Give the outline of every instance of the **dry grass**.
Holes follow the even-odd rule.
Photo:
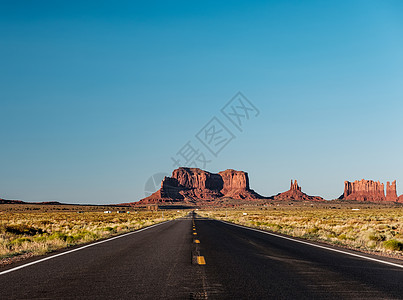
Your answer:
[[[32,211],[32,209],[21,209],[20,205],[19,207],[13,210],[7,209],[0,210],[0,259],[4,259],[21,255],[41,255],[58,249],[89,242],[119,234],[131,231],[167,220],[183,216],[185,212],[169,211],[164,211],[164,217],[162,217],[162,212],[142,211],[130,211],[130,213],[123,213],[119,214],[115,212],[108,214],[103,213],[103,211],[91,211],[91,209],[77,213],[75,208],[70,211],[65,212],[56,210],[45,212],[39,211]]]
[[[349,209],[301,208],[296,208],[292,209],[245,210],[234,210],[200,211],[199,213],[205,216],[218,219],[225,220],[247,226],[313,240],[322,241],[329,243],[356,249],[387,254],[391,254],[399,256],[403,255],[403,208],[367,208],[356,211]]]

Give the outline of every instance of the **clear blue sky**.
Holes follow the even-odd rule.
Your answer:
[[[189,141],[212,161],[205,168],[214,173],[229,168],[248,171],[252,188],[261,194],[269,196],[288,189],[290,179],[298,179],[303,191],[330,199],[338,197],[343,191],[344,180],[369,179],[384,181],[398,179],[398,192],[403,193],[403,1],[354,1],[83,1],[2,1],[0,5],[0,198],[32,201],[58,201],[70,203],[116,203],[136,201],[143,197],[146,180],[157,172],[171,173],[174,168],[171,158]],[[195,136],[215,116],[235,137],[215,158]],[[242,92],[260,112],[242,124],[242,133],[219,111],[238,91]]]

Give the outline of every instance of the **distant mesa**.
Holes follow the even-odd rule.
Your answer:
[[[0,198],[0,204],[25,204],[25,202],[24,201],[16,200],[8,200]]]
[[[171,177],[165,176],[162,181],[160,189],[151,195],[136,202],[116,204],[127,206],[154,206],[161,207],[165,205],[172,206],[218,206],[259,205],[267,204],[269,200],[290,202],[295,201],[317,202],[326,200],[319,196],[312,196],[304,193],[296,180],[291,180],[290,190],[270,197],[265,197],[260,195],[250,188],[248,173],[243,171],[238,171],[230,169],[216,173],[212,173],[196,168],[179,167],[172,172]],[[386,183],[386,194],[384,184],[378,181],[361,179],[353,182],[345,181],[344,186],[344,193],[337,199],[365,202],[390,203],[399,203],[403,204],[403,195],[398,196],[396,180]],[[0,204],[27,204],[58,205],[63,204],[55,201],[49,202],[27,202],[19,200],[8,200],[0,198]]]
[[[48,205],[58,205],[62,204],[62,203],[54,201],[48,202],[27,202],[19,200],[8,200],[0,198],[0,204],[31,204]]]
[[[386,197],[385,194],[385,188],[384,184],[378,181],[368,180],[363,179],[359,181],[357,180],[353,182],[345,181],[344,188],[344,194],[338,199],[348,200],[352,200],[370,202],[399,202],[403,203],[403,194],[399,197],[397,196],[396,181],[395,179],[392,183],[387,182],[386,187]]]
[[[125,204],[127,205],[152,205],[177,204],[196,205],[203,204],[214,205],[218,204],[217,200],[229,199],[250,201],[262,199],[280,201],[307,201],[311,202],[326,201],[321,196],[312,196],[304,193],[296,180],[291,180],[290,190],[271,197],[263,197],[250,188],[249,183],[248,173],[229,169],[215,174],[196,168],[192,168],[180,167],[172,172],[171,177],[164,177],[161,183],[161,187],[158,191],[147,197],[137,202]],[[397,196],[396,180],[392,182],[387,182],[385,195],[385,187],[383,183],[362,179],[364,180],[351,182],[346,181],[343,195],[339,199],[365,202],[398,202],[403,203],[403,195]]]
[[[245,200],[262,199],[263,197],[252,190],[249,186],[249,178],[246,172],[229,169],[216,174],[205,171],[198,168],[189,168],[181,167],[173,171],[172,177],[166,177],[161,181],[161,189],[136,203],[140,205],[173,202],[182,202],[192,204],[202,201],[211,201],[220,198],[228,198]]]
[[[272,197],[273,200],[278,200],[297,201],[325,201],[322,197],[316,196],[312,196],[308,195],[303,192],[302,191],[296,180],[295,181],[291,180],[291,185],[289,190],[285,192],[277,194],[277,195]]]

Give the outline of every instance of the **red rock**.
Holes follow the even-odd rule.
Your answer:
[[[295,191],[293,190],[297,191],[301,191],[301,187],[298,186],[297,181],[296,179],[294,183],[293,184],[293,180],[291,180],[291,184],[290,191]]]
[[[226,197],[237,199],[257,199],[262,197],[250,189],[249,185],[249,181],[248,174],[242,171],[237,171],[230,169],[217,173],[222,178],[223,182],[223,186],[220,192]]]
[[[299,201],[325,201],[324,199],[318,196],[311,196],[306,194],[302,192],[301,187],[298,186],[297,180],[293,181],[292,179],[291,182],[290,190],[287,191],[279,194],[273,197],[274,200],[278,200]]]
[[[242,171],[228,170],[220,172],[217,174],[212,173],[196,168],[185,168],[181,167],[173,171],[172,176],[164,178],[161,184],[161,188],[156,192],[150,196],[139,201],[138,204],[146,204],[166,202],[182,202],[194,203],[200,200],[209,201],[224,197],[249,200],[254,199],[261,199],[262,197],[249,188],[249,183],[248,174]]]
[[[386,191],[386,197],[385,192],[384,184],[378,181],[366,180],[362,179],[361,181],[355,181],[353,182],[345,181],[344,193],[340,199],[349,200],[365,201],[374,202],[383,202],[387,201],[394,202],[398,200],[396,189],[396,180],[391,183],[387,182]]]
[[[397,200],[398,203],[403,203],[403,195],[400,195]]]
[[[392,201],[394,202],[398,200],[398,198],[396,188],[396,181],[395,179],[392,183],[391,185],[390,182],[387,182],[386,189],[386,201]]]

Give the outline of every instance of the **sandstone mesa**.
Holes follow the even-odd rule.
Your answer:
[[[209,203],[213,206],[217,204],[216,200],[220,200],[231,199],[244,201],[240,203],[248,203],[255,200],[260,200],[263,204],[266,200],[285,201],[327,201],[319,196],[310,196],[303,192],[297,181],[291,180],[290,190],[270,197],[265,197],[260,195],[250,188],[248,173],[243,171],[238,171],[231,169],[227,169],[216,174],[196,168],[179,167],[172,172],[171,177],[166,177],[162,180],[160,189],[151,195],[136,202],[126,203],[122,203],[118,205],[138,205],[171,204],[194,204]],[[347,200],[363,202],[388,203],[399,203],[403,204],[403,195],[398,196],[396,180],[386,183],[386,194],[384,184],[378,181],[368,180],[363,179],[352,182],[348,181],[344,181],[344,192],[338,199],[342,201]],[[48,202],[27,202],[19,200],[8,200],[0,198],[0,204],[40,204],[57,205],[62,204],[54,201]]]
[[[173,171],[172,177],[165,177],[161,183],[161,188],[156,192],[138,202],[140,204],[154,204],[162,202],[175,202],[194,203],[199,200],[209,201],[219,198],[226,197],[234,199],[250,200],[257,199],[262,199],[263,197],[252,190],[249,186],[249,182],[248,173],[241,171],[237,171],[230,169],[215,174],[196,168],[187,168],[181,167]]]
[[[344,194],[338,199],[347,200],[351,200],[371,202],[399,202],[403,203],[403,194],[399,197],[397,196],[396,183],[396,179],[391,183],[387,181],[386,188],[386,197],[385,194],[385,188],[384,184],[379,182],[380,181],[375,182],[375,181],[363,179],[359,181],[357,180],[353,182],[345,181],[344,185]]]
[[[250,188],[248,173],[229,169],[215,174],[196,168],[191,168],[181,167],[174,170],[171,177],[165,177],[161,183],[161,188],[150,196],[130,204],[141,205],[171,203],[179,203],[192,204],[212,202],[218,199],[228,198],[238,200],[252,201],[262,199],[285,201],[326,201],[322,197],[316,196],[310,196],[303,192],[297,181],[291,180],[290,190],[270,197],[265,197],[260,195]],[[351,200],[364,202],[398,202],[403,203],[403,195],[397,197],[396,180],[391,183],[387,182],[385,196],[385,187],[383,183],[362,179],[364,180],[351,182],[345,180],[344,192],[339,200]]]

